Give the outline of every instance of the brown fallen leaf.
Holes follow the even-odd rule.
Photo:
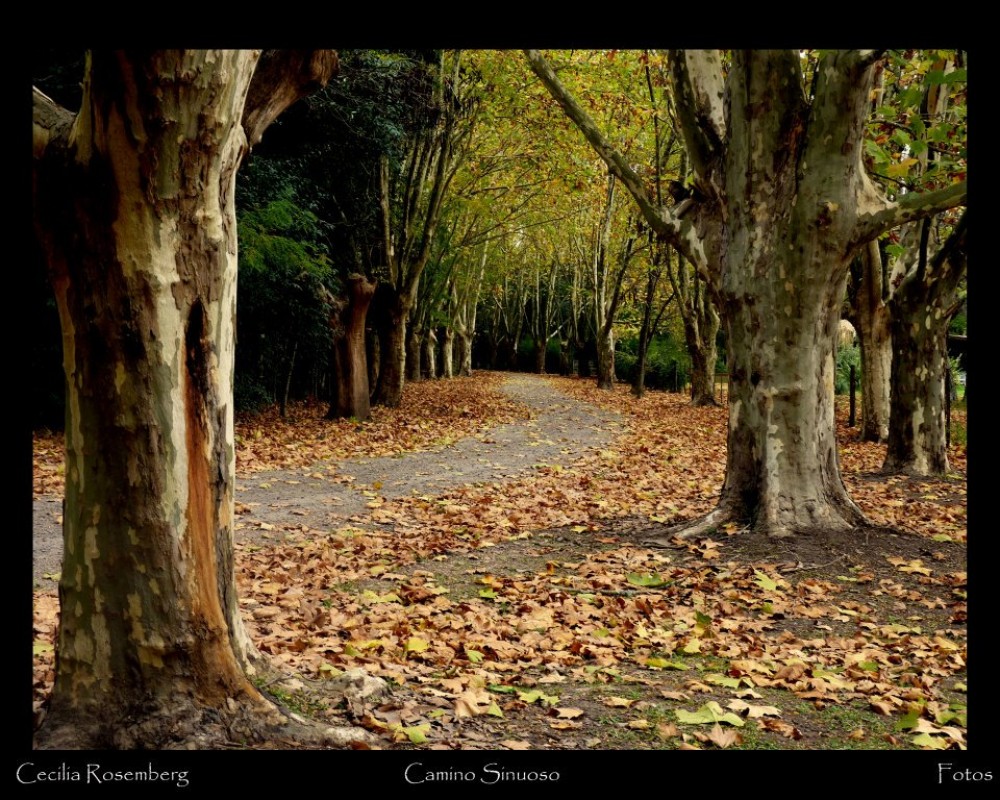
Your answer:
[[[631,729],[638,730],[645,730],[650,728],[651,724],[648,720],[644,719],[636,719],[627,722],[627,727]]]
[[[657,735],[662,741],[670,738],[674,738],[680,735],[680,732],[676,725],[672,723],[661,723],[657,725],[656,730]]]
[[[742,742],[742,738],[737,731],[731,729],[723,730],[717,722],[708,735],[708,739],[717,746],[724,749]]]
[[[548,711],[549,716],[553,716],[562,719],[574,719],[584,715],[585,713],[583,709],[571,707],[558,708],[553,707]]]
[[[616,696],[601,697],[601,699],[603,704],[609,707],[618,708],[628,708],[636,702],[635,700]]]
[[[510,750],[528,750],[532,749],[532,744],[525,740],[503,740],[498,744]]]

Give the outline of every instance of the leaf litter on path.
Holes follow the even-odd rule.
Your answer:
[[[638,401],[623,392],[600,393],[581,381],[558,379],[551,383],[580,401],[601,403],[621,413],[626,427],[613,443],[557,468],[540,464],[529,477],[384,502],[357,524],[329,531],[306,528],[281,545],[238,551],[240,592],[254,640],[280,667],[319,679],[359,666],[390,681],[407,709],[409,734],[390,733],[410,746],[474,747],[529,742],[535,747],[575,746],[598,737],[607,746],[741,746],[748,738],[696,729],[707,722],[740,724],[789,747],[825,747],[839,707],[879,709],[892,721],[908,714],[921,722],[905,732],[857,737],[858,724],[842,733],[858,746],[895,741],[909,747],[964,747],[964,699],[956,696],[965,671],[964,523],[964,481],[875,482],[863,472],[877,460],[876,446],[848,442],[841,450],[846,483],[865,487],[858,500],[874,522],[892,521],[878,510],[883,500],[920,493],[920,512],[906,521],[914,536],[867,533],[874,559],[853,544],[784,542],[780,553],[726,530],[667,554],[628,543],[635,530],[709,511],[721,484],[725,442],[725,409],[693,409],[678,395],[651,393]],[[371,710],[372,729],[388,726],[393,710]],[[505,554],[484,572],[476,570],[493,547]],[[600,732],[615,718],[623,725],[611,740]],[[649,703],[640,717],[625,717],[637,703]],[[600,697],[633,701],[608,708]],[[582,712],[568,717],[551,711],[563,708]],[[830,546],[843,552],[815,555]],[[35,660],[44,674],[46,655]]]

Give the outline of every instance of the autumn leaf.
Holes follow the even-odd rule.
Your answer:
[[[667,585],[671,582],[663,579],[658,573],[642,574],[633,572],[628,575],[627,579],[630,584],[642,587],[654,588]]]
[[[719,724],[715,724],[708,735],[708,739],[717,746],[724,749],[734,745],[742,743],[742,738],[738,732],[733,730],[723,730]]]
[[[681,724],[708,724],[721,722],[741,728],[746,722],[734,713],[724,711],[716,701],[709,701],[693,713],[683,709],[677,709],[673,712]]]
[[[509,739],[499,742],[500,745],[510,750],[528,750],[532,749],[531,743],[525,740],[514,740]]]
[[[759,570],[754,570],[754,574],[756,577],[756,583],[768,592],[772,592],[778,590],[778,586],[777,582],[764,573]]]
[[[562,708],[551,708],[548,715],[563,719],[575,719],[585,714],[584,709],[569,707]]]

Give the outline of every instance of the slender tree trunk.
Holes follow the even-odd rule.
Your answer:
[[[298,344],[298,338],[296,337],[293,342],[293,347],[290,357],[282,394],[280,400],[280,417],[286,418],[292,379],[297,354]]]
[[[645,390],[645,378],[647,362],[648,346],[650,338],[647,333],[647,327],[644,321],[644,326],[639,335],[637,350],[635,373],[632,385],[632,394],[639,398],[643,397]]]
[[[381,350],[379,334],[376,327],[368,327],[365,333],[365,347],[367,360],[368,382],[370,397],[373,395],[377,386],[380,372],[381,358]]]
[[[859,257],[860,268],[856,283],[852,280],[852,309],[851,320],[857,332],[860,347],[861,363],[862,423],[861,437],[863,441],[886,442],[889,432],[892,350],[889,307],[884,298],[884,285],[883,264],[877,241],[871,241],[864,247]]]
[[[421,354],[423,339],[423,334],[413,326],[408,324],[407,329],[405,348],[406,353],[405,358],[405,372],[406,380],[413,382],[418,382],[422,380],[421,359]]]
[[[535,340],[535,374],[545,374],[546,370],[546,362],[547,340],[543,337]]]
[[[473,338],[472,333],[463,328],[457,330],[456,350],[457,372],[458,376],[471,376],[472,372],[472,342]]]
[[[453,357],[454,345],[454,335],[453,330],[449,327],[445,327],[442,338],[441,349],[441,377],[449,379],[454,377]]]
[[[437,366],[436,362],[437,342],[437,337],[433,328],[427,330],[423,338],[423,353],[421,361],[423,378],[432,379],[437,378]]]
[[[692,367],[691,380],[691,401],[693,406],[712,406],[718,404],[715,398],[714,384],[717,355],[716,348],[716,335],[718,328],[718,318],[716,315],[714,330],[710,324],[704,338],[696,337],[694,342],[690,337],[688,343]]]
[[[597,384],[599,389],[612,390],[615,382],[614,347],[613,335],[611,331],[598,333],[597,346]]]
[[[360,421],[368,420],[370,412],[369,370],[367,356],[365,331],[369,307],[373,298],[376,284],[360,274],[351,274],[346,282],[347,304],[339,315],[340,332],[333,340],[334,377],[333,396],[327,417],[331,419],[342,418],[354,418]]]

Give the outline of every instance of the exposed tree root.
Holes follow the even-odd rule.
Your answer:
[[[228,697],[223,707],[213,708],[198,705],[193,698],[171,697],[151,708],[137,709],[114,720],[107,715],[100,718],[90,711],[63,709],[45,717],[35,737],[34,746],[38,749],[230,749],[234,747],[305,748],[321,749],[371,746],[376,738],[364,729],[348,724],[333,725],[305,718],[263,695],[238,701]],[[359,716],[365,704],[378,701],[388,694],[388,684],[359,670],[351,670],[333,681],[309,682],[308,691],[333,706],[346,704],[347,717]],[[306,685],[302,678],[294,678],[301,685]]]
[[[710,513],[701,518],[669,526],[664,532],[656,536],[642,539],[642,544],[654,547],[678,549],[683,548],[686,541],[714,532],[722,525],[728,522],[735,521],[735,516],[729,507],[720,505]]]
[[[802,527],[782,524],[776,521],[759,518],[752,522],[748,522],[746,513],[740,510],[736,503],[722,501],[715,509],[702,517],[669,526],[660,534],[642,539],[642,543],[651,547],[683,549],[688,541],[714,533],[726,523],[735,523],[743,526],[738,533],[756,533],[772,539],[781,539],[835,529],[849,530],[854,528],[866,530],[872,526],[856,506],[849,502],[837,507],[838,514],[825,522]]]

